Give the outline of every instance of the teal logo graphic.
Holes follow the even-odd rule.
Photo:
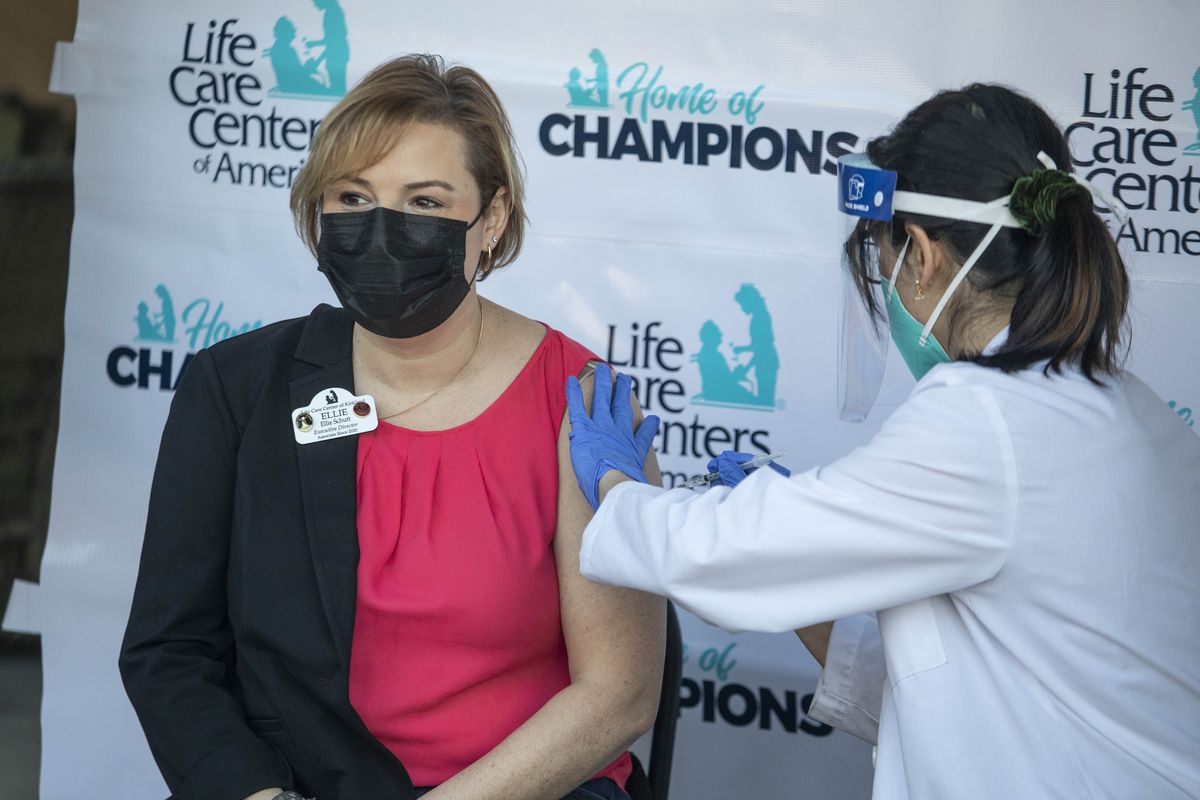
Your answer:
[[[588,53],[592,64],[591,71],[593,76],[589,79],[583,79],[583,69],[574,66],[570,71],[565,86],[569,95],[569,107],[586,108],[605,108],[609,106],[608,97],[609,83],[607,62],[603,54],[597,47]]]
[[[655,446],[659,455],[699,460],[689,466],[697,469],[707,460],[728,449],[757,453],[771,453],[771,413],[788,407],[777,393],[781,362],[768,302],[754,283],[743,283],[731,295],[727,313],[705,321],[704,317],[686,313],[683,331],[699,331],[698,349],[693,348],[695,334],[676,333],[660,319],[643,319],[608,325],[608,339],[604,352],[606,361],[632,378],[634,393],[645,412],[659,415],[662,420]],[[665,485],[676,486],[695,475],[666,469],[663,473]]]
[[[165,285],[160,284],[155,287],[154,292],[158,299],[158,310],[151,315],[149,303],[145,301],[139,302],[136,320],[138,333],[134,340],[141,342],[156,343],[173,343],[176,322],[172,298]]]
[[[735,293],[734,300],[749,318],[747,343],[738,345],[724,341],[725,334],[712,319],[705,321],[699,332],[701,348],[691,359],[698,365],[702,390],[692,397],[692,403],[750,410],[772,411],[784,408],[786,404],[775,397],[780,361],[775,344],[772,319],[763,296],[753,284],[745,283]],[[722,348],[729,350],[728,358]]]
[[[236,335],[262,327],[262,320],[256,320],[236,325],[225,319],[225,304],[203,297],[189,301],[178,314],[174,300],[165,284],[161,283],[154,288],[154,301],[139,301],[133,321],[136,326],[135,342],[140,343],[138,347],[119,345],[110,350],[106,364],[106,371],[111,382],[118,387],[148,389],[155,385],[162,391],[174,391],[195,351]],[[186,352],[178,352],[174,345],[178,343],[186,345]]]
[[[1179,406],[1175,400],[1168,401],[1168,407],[1172,410],[1190,427],[1194,428],[1196,422],[1192,408]]]
[[[186,343],[191,350],[199,349],[247,331],[261,327],[262,321],[247,322],[235,326],[224,319],[225,305],[222,301],[214,304],[209,298],[200,297],[189,302],[177,317],[175,311],[175,304],[167,287],[161,283],[154,288],[157,310],[152,312],[150,303],[146,301],[139,302],[136,318],[137,334],[134,340],[139,342],[168,344],[175,343],[177,323],[182,325]]]
[[[1194,123],[1196,128],[1196,141],[1185,147],[1183,151],[1185,155],[1194,156],[1200,156],[1200,68],[1199,66],[1193,76],[1193,83],[1195,90],[1193,97],[1182,104],[1183,110],[1190,110],[1192,114]]]
[[[300,0],[289,0],[293,15],[278,17],[269,30],[244,28],[240,17],[188,21],[183,27],[179,62],[170,70],[167,82],[172,99],[187,114],[183,130],[195,150],[185,155],[193,173],[208,183],[249,188],[288,189],[294,184],[325,110],[320,107],[345,95],[351,51],[342,0],[311,0],[321,19],[310,9],[299,9]]]
[[[344,95],[347,87],[346,72],[350,56],[348,33],[344,13],[338,0],[313,0],[314,4],[323,14],[323,35],[317,39],[303,39],[303,55],[297,49],[298,32],[293,22],[286,16],[280,16],[273,28],[274,41],[262,54],[268,58],[277,82],[268,95],[295,98],[338,98]]]

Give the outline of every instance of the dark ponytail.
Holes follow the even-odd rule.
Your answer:
[[[1045,360],[1047,371],[1060,372],[1064,363],[1076,363],[1087,377],[1096,382],[1098,374],[1111,374],[1119,367],[1121,342],[1129,289],[1128,275],[1113,239],[1093,209],[1090,196],[1060,204],[1054,219],[1037,239],[1025,278],[1012,312],[1009,337],[1004,347],[992,356],[976,356],[975,362],[1007,371],[1019,370]]]
[[[1067,175],[1071,162],[1067,141],[1044,109],[1022,94],[998,85],[974,84],[957,91],[943,91],[912,110],[891,133],[868,143],[867,153],[875,165],[898,172],[898,189],[985,202],[1017,192],[1009,207],[1026,228],[1002,228],[966,279],[972,290],[953,297],[946,311],[953,336],[999,301],[1013,304],[1007,342],[995,354],[965,354],[966,360],[1011,372],[1045,362],[1044,372],[1061,372],[1065,365],[1077,366],[1092,381],[1118,370],[1129,286],[1126,269],[1110,233],[1094,210],[1091,194]],[[960,265],[986,234],[986,225],[897,212],[889,229],[861,227],[846,244],[847,261],[868,302],[868,238],[887,235],[895,249],[905,239],[904,224],[916,222],[940,240]],[[1046,171],[1037,153],[1046,152],[1063,172]]]

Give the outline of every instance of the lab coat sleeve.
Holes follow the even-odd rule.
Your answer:
[[[870,443],[829,466],[786,478],[762,468],[733,489],[718,487],[701,494],[626,482],[611,490],[584,533],[580,569],[588,579],[665,595],[701,618],[730,630],[779,632],[893,606],[975,585],[995,575],[1007,557],[1016,513],[1016,480],[1011,441],[998,405],[987,387],[952,382],[952,372],[940,381],[923,382]]]
[[[824,667],[819,678],[807,716],[874,744],[877,742],[884,684],[887,674],[878,622],[874,614],[862,614],[834,622],[828,646]]]

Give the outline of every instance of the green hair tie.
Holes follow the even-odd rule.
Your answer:
[[[1013,187],[1009,202],[1009,210],[1027,232],[1035,236],[1040,235],[1055,217],[1059,203],[1076,197],[1091,199],[1090,191],[1074,179],[1070,173],[1056,169],[1035,170],[1031,175],[1017,179]]]

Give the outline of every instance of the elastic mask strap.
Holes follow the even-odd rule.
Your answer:
[[[497,192],[495,190],[482,205],[480,210],[475,218],[468,224],[467,229],[470,230],[482,217],[492,201],[495,197]]]
[[[918,341],[919,345],[924,347],[937,320],[955,291],[994,239],[1003,225],[998,222],[991,226],[987,233],[971,255],[949,284],[924,327]]]
[[[468,224],[467,229],[469,230],[479,221],[490,204],[496,195],[495,190],[485,203],[483,203],[479,212],[475,218]],[[469,288],[477,282],[480,270],[478,266],[468,284]]]
[[[905,257],[911,242],[911,236],[908,236],[898,256],[894,266],[891,279],[887,282],[885,299],[889,301],[894,293],[900,271],[904,263]]]

